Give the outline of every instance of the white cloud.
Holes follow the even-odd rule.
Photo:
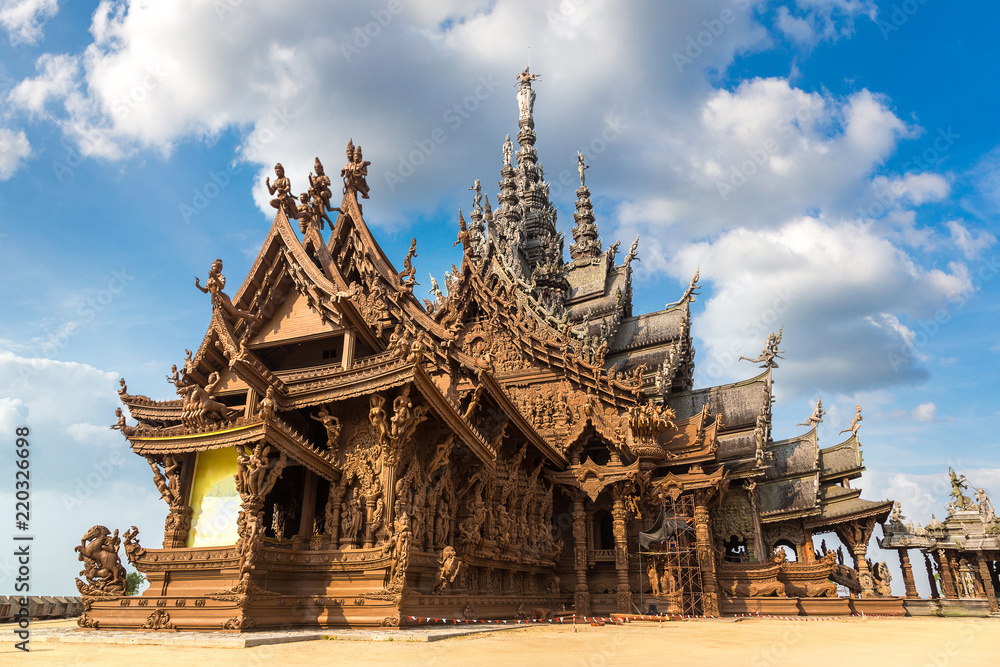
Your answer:
[[[927,402],[921,404],[914,408],[911,414],[913,419],[920,422],[930,422],[934,421],[937,409],[937,406],[932,402]]]
[[[36,77],[23,80],[10,92],[8,98],[11,103],[28,111],[34,115],[44,112],[46,104],[53,99],[64,99],[77,89],[80,70],[78,58],[64,54],[44,54],[36,61],[36,68],[39,73]]]
[[[21,43],[34,44],[43,36],[42,25],[56,14],[58,10],[58,0],[5,0],[0,7],[0,25],[8,32],[11,43],[16,45]]]
[[[877,15],[877,9],[875,3],[868,0],[795,0],[795,14],[790,6],[780,6],[777,11],[776,25],[781,32],[793,42],[801,46],[810,47],[822,41],[833,41],[852,35],[854,31],[854,18],[864,16],[874,21]]]
[[[812,391],[819,381],[824,391],[848,392],[922,379],[927,373],[917,365],[924,357],[913,352],[914,332],[899,320],[898,314],[925,318],[934,306],[965,285],[966,277],[955,272],[921,269],[903,251],[867,227],[850,222],[801,217],[775,229],[734,229],[710,241],[683,245],[666,266],[676,279],[685,281],[697,265],[711,292],[692,329],[705,345],[698,367],[702,385],[740,378],[753,371],[749,365],[737,364],[738,356],[755,356],[769,332],[784,326],[782,347],[787,353],[777,372],[782,392]]]
[[[974,260],[978,259],[983,251],[996,243],[996,237],[986,231],[976,234],[967,229],[960,221],[951,220],[947,222],[947,226],[951,234],[951,239],[955,246],[960,249],[967,260]]]
[[[0,180],[6,180],[12,177],[22,163],[31,153],[31,147],[23,130],[15,132],[6,128],[0,128]]]

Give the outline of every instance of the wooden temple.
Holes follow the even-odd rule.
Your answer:
[[[896,550],[904,580],[907,612],[914,615],[967,616],[997,615],[1000,592],[1000,520],[984,488],[975,489],[972,499],[964,494],[970,486],[966,477],[949,468],[951,496],[944,522],[933,516],[926,526],[906,521],[897,502],[888,521],[882,525],[884,537],[877,540],[881,549]],[[922,555],[930,592],[930,598],[922,599],[918,596],[909,553],[912,548]]]
[[[619,243],[602,247],[581,157],[569,261],[535,151],[533,73],[519,75],[517,153],[509,136],[504,144],[496,209],[483,199],[478,180],[468,223],[460,212],[457,238],[464,258],[423,301],[414,294],[416,239],[399,272],[379,246],[364,220],[361,201],[370,196],[361,148],[348,145],[342,201],[337,207],[319,158],[307,191],[296,198],[280,164],[268,185],[277,214],[248,275],[230,299],[219,259],[200,289],[211,297],[211,319],[203,340],[168,377],[179,398],[162,401],[120,390],[134,427],[120,410],[117,427],[149,465],[168,510],[162,548],[141,546],[135,526],[122,536],[96,525],[77,548],[85,569],[77,583],[87,608],[79,624],[92,628],[251,630],[295,626],[401,626],[411,617],[514,619],[567,611],[585,615],[648,610],[713,616],[755,610],[788,613],[850,613],[860,603],[880,601],[864,557],[874,524],[888,516],[892,504],[863,501],[849,483],[863,472],[856,423],[848,441],[823,449],[817,443],[815,414],[804,436],[780,441],[771,439],[771,386],[781,335],[772,335],[758,361],[764,371],[745,382],[695,390],[690,310],[699,276],[678,301],[648,315],[632,313],[632,269],[638,242],[619,260]],[[813,536],[834,530],[850,548],[854,567],[815,551]],[[151,584],[141,596],[126,596],[118,547]],[[851,598],[839,597],[832,578],[849,584]],[[795,551],[794,563],[774,551],[784,544]]]

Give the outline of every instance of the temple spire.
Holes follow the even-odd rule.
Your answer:
[[[584,263],[588,260],[595,260],[601,256],[602,248],[591,202],[589,189],[585,184],[585,171],[590,166],[585,164],[582,153],[578,152],[578,168],[581,186],[577,190],[576,211],[574,215],[575,225],[572,231],[574,242],[570,247],[571,258],[576,262]]]

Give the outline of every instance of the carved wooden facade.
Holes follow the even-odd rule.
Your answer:
[[[413,245],[399,273],[366,226],[357,197],[368,198],[367,167],[359,148],[349,145],[342,204],[334,209],[321,164],[297,207],[288,198],[290,183],[282,170],[272,186],[276,218],[246,279],[230,300],[219,260],[202,289],[211,294],[212,318],[202,343],[169,378],[181,398],[165,401],[119,392],[137,425],[118,424],[134,451],[148,460],[168,511],[162,549],[141,547],[135,529],[125,534],[126,557],[151,583],[142,597],[121,596],[121,572],[106,554],[117,549],[117,534],[96,526],[80,550],[96,557],[83,584],[89,628],[253,630],[283,626],[400,625],[409,617],[523,618],[526,609],[633,612],[645,596],[668,590],[664,601],[687,613],[719,615],[727,588],[720,581],[727,540],[749,546],[748,560],[768,561],[778,526],[804,546],[819,499],[793,517],[767,521],[758,490],[783,478],[759,443],[770,443],[770,370],[747,383],[694,391],[689,306],[697,293],[695,280],[680,301],[656,313],[632,316],[630,271],[637,245],[617,264],[618,243],[602,251],[586,186],[580,186],[571,263],[563,263],[563,243],[534,152],[532,76],[521,78],[517,166],[507,138],[498,210],[481,206],[478,188],[469,227],[460,219],[461,264],[424,304],[414,296]],[[645,555],[637,553],[637,539],[669,505],[679,525],[675,535]],[[336,221],[324,240],[323,220],[336,210]],[[640,557],[654,562],[640,573]]]

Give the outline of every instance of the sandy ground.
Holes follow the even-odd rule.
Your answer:
[[[606,665],[783,665],[897,665],[942,667],[946,665],[983,666],[1000,665],[1000,619],[960,619],[910,618],[869,620],[851,619],[828,621],[733,620],[644,623],[605,627],[579,626],[576,634],[570,626],[540,626],[430,642],[389,642],[322,640],[242,649],[154,647],[81,644],[33,643],[29,654],[15,649],[8,624],[0,651],[0,664],[91,665],[200,665],[207,667],[270,665],[279,666],[357,663],[364,665],[573,665],[599,667]]]

